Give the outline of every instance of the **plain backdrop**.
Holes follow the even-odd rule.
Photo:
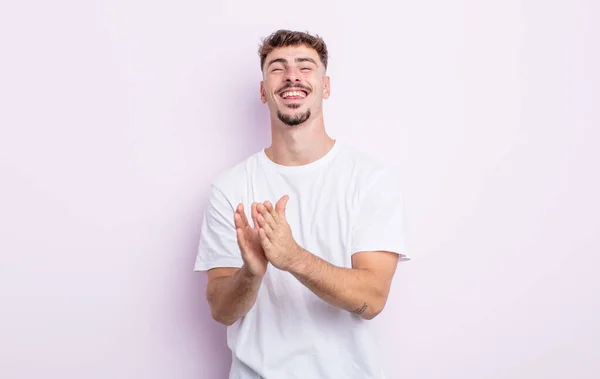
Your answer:
[[[403,176],[408,238],[412,260],[399,268],[386,310],[373,321],[389,379],[591,379],[600,376],[600,222],[600,114],[600,6],[598,1],[315,1],[194,1],[190,0],[22,1],[0,0],[0,379],[117,379],[226,379],[231,358],[225,342],[225,327],[212,320],[204,296],[206,276],[192,271],[209,184],[215,175],[271,143],[267,109],[259,100],[260,67],[256,52],[261,39],[281,27],[322,35],[329,47],[332,97],[324,103],[327,132],[398,168]]]

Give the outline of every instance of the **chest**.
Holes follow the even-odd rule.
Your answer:
[[[255,177],[248,183],[245,201],[248,210],[252,202],[263,202],[267,200],[275,205],[284,194],[290,197],[286,207],[286,218],[291,228],[294,238],[298,244],[312,253],[334,264],[346,267],[351,267],[351,259],[350,252],[352,241],[352,231],[358,211],[358,196],[351,181],[339,173],[323,172],[318,175],[302,176],[293,176],[267,175]]]

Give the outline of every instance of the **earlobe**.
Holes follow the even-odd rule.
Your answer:
[[[325,79],[324,87],[323,92],[323,97],[324,99],[328,99],[330,96],[330,77],[327,76]]]
[[[266,98],[266,91],[265,91],[263,82],[261,80],[260,87],[260,94],[261,102],[266,103],[267,99]]]

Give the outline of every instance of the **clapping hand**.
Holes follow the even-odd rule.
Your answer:
[[[287,221],[285,212],[289,196],[285,194],[277,203],[274,207],[268,200],[263,203],[259,203],[257,208],[258,214],[256,218],[259,226],[258,232],[260,244],[268,261],[272,263],[276,268],[283,270],[288,271],[301,260],[302,249],[295,241],[292,234],[291,228]]]
[[[259,231],[259,227],[256,218],[259,214],[257,210],[258,203],[253,203],[251,212],[253,220],[254,226],[250,226],[244,210],[243,204],[238,205],[234,214],[234,218],[238,244],[244,262],[251,274],[262,277],[266,273],[268,262],[260,240]]]

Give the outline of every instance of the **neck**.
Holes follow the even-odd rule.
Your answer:
[[[325,131],[324,122],[322,115],[317,116],[319,117],[312,118],[304,123],[293,127],[283,124],[276,116],[271,118],[272,139],[272,143],[270,147],[265,149],[265,153],[270,160],[280,165],[289,166],[297,166],[311,163],[325,156],[331,149],[335,142]]]

